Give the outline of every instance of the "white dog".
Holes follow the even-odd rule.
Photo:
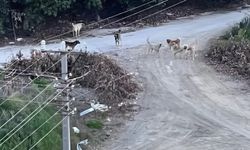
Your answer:
[[[152,45],[149,41],[148,37],[147,39],[148,47],[148,53],[155,51],[155,52],[159,53],[160,49],[162,46],[162,44],[160,43],[156,45]]]
[[[77,37],[80,35],[80,31],[83,27],[85,24],[83,23],[75,23],[77,24],[72,23],[72,27],[74,28],[72,30],[73,34],[73,38],[74,36]]]
[[[186,59],[191,58],[194,62],[194,60],[196,56],[196,50],[194,45],[191,46],[191,45],[187,46],[184,46],[185,53]]]
[[[184,53],[185,57],[185,59],[192,58],[190,59],[194,60],[196,55],[195,46],[193,45],[183,45],[185,46],[181,47],[180,48],[178,51],[174,52],[174,56],[175,56],[179,53]]]

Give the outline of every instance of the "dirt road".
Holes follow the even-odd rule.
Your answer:
[[[134,32],[130,32],[122,35],[122,47],[118,48],[115,46],[114,39],[113,35],[104,35],[104,33],[111,33],[115,30],[101,30],[97,33],[95,37],[82,37],[78,39],[82,43],[74,48],[76,49],[85,49],[84,41],[86,42],[88,51],[106,52],[109,51],[131,48],[146,44],[146,38],[149,37],[150,41],[159,42],[165,42],[165,38],[174,38],[179,37],[186,42],[193,41],[194,37],[198,40],[206,40],[220,33],[241,20],[248,13],[248,10],[244,10],[242,11],[223,12],[209,13],[205,13],[201,15],[197,16],[192,16],[185,18],[181,18],[162,25],[157,27],[152,27],[144,28],[140,30]],[[38,45],[33,45],[17,46],[13,45],[13,46],[0,47],[0,63],[6,62],[20,50],[24,53],[25,56],[29,56],[31,49],[38,49],[41,47]],[[46,48],[52,50],[57,50],[62,48],[61,43],[55,43],[47,44]],[[71,39],[74,40],[74,38]]]
[[[250,149],[249,138],[250,140],[250,104],[249,100],[250,92],[249,88],[243,83],[234,81],[228,77],[225,77],[214,72],[215,71],[199,60],[193,62],[189,60],[179,59],[175,59],[169,51],[164,50],[159,54],[155,54],[145,55],[142,48],[137,48],[119,52],[118,51],[120,63],[130,71],[138,73],[138,79],[143,83],[144,91],[141,98],[137,101],[143,108],[139,114],[135,116],[134,121],[128,121],[117,136],[105,145],[104,150],[171,150],[213,150],[217,149],[234,150],[246,150]]]
[[[125,126],[121,128],[119,133],[115,136],[102,147],[103,150],[202,150],[249,150],[250,146],[249,142],[250,138],[250,88],[242,81],[236,81],[233,79],[217,73],[200,59],[193,61],[181,59],[175,59],[170,51],[166,47],[158,54],[145,54],[146,46],[139,46],[141,47],[112,52],[120,55],[116,59],[127,69],[138,74],[137,78],[143,85],[144,91],[138,101],[142,108],[138,115],[136,115],[133,121],[128,121]],[[208,35],[207,38],[217,35],[219,32],[202,32]],[[202,37],[199,41],[204,44],[199,47],[201,48],[206,45],[207,39]],[[198,37],[201,35],[192,35]],[[190,40],[183,40],[186,42]]]

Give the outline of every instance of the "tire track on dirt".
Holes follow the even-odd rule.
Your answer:
[[[143,108],[150,108],[144,109],[135,117],[134,121],[128,123],[123,131],[113,143],[105,148],[115,150],[123,150],[127,149],[136,150],[148,150],[155,149],[159,150],[174,149],[196,150],[205,149],[203,150],[218,149],[232,150],[239,149],[250,149],[248,142],[250,133],[248,129],[244,127],[249,119],[247,116],[249,110],[245,110],[243,114],[239,111],[241,107],[236,105],[234,99],[229,99],[225,102],[235,106],[231,108],[223,103],[218,103],[211,94],[215,94],[215,97],[219,97],[223,94],[228,96],[222,99],[230,98],[231,93],[236,94],[232,89],[223,84],[217,77],[213,71],[208,71],[204,64],[181,59],[173,59],[172,55],[165,49],[160,55],[156,54],[145,55],[143,49],[138,48],[122,52],[126,58],[134,58],[130,63],[125,63],[126,66],[133,66],[132,70],[139,73],[139,77],[142,81],[144,85],[143,97],[139,101]],[[216,91],[218,89],[222,89],[221,91],[212,93],[206,90]],[[239,100],[246,99],[246,96],[240,96]],[[209,89],[210,85],[215,87]],[[173,72],[168,72],[170,68]],[[202,73],[204,68],[206,73]],[[135,63],[138,65],[131,65]]]

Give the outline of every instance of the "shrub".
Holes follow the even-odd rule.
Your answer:
[[[224,34],[222,37],[222,39],[229,40],[229,39],[233,39],[237,41],[244,40],[250,40],[250,17],[247,17],[245,18],[239,23],[232,27],[232,29]]]
[[[90,120],[86,122],[86,126],[93,129],[101,129],[103,127],[103,123],[99,120]]]

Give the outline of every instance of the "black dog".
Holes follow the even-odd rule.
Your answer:
[[[66,50],[68,46],[72,52],[73,49],[74,51],[74,49],[77,44],[79,44],[81,43],[77,40],[73,42],[65,41],[65,48]]]
[[[116,46],[120,45],[121,39],[121,30],[117,30],[119,31],[114,32],[114,35]]]

